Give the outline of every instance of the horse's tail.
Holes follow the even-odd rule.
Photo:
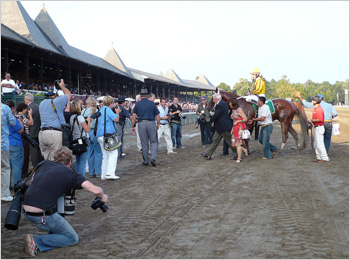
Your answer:
[[[301,127],[302,137],[302,148],[300,149],[305,149],[307,144],[308,136],[308,120],[305,111],[303,107],[300,103],[296,102],[293,102],[293,104],[297,107],[297,111],[296,116],[299,121]]]

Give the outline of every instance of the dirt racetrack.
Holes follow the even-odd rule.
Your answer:
[[[334,123],[341,123],[341,135],[333,136],[330,154],[331,161],[327,163],[314,163],[315,155],[309,144],[307,149],[297,154],[294,139],[290,137],[283,152],[276,158],[269,160],[262,160],[262,146],[256,141],[250,141],[252,155],[245,159],[238,165],[231,160],[232,156],[220,156],[223,146],[219,146],[210,162],[199,155],[206,149],[200,146],[199,128],[195,129],[194,124],[183,126],[183,144],[186,148],[173,155],[167,155],[164,138],[160,141],[157,168],[141,166],[142,158],[135,148],[136,137],[128,134],[125,139],[127,157],[118,161],[117,174],[122,178],[117,181],[102,181],[98,179],[89,179],[94,183],[101,186],[109,196],[109,210],[106,214],[99,210],[95,211],[89,207],[94,197],[86,191],[77,191],[78,200],[75,215],[67,218],[79,235],[80,241],[78,245],[39,253],[38,258],[212,258],[349,258],[349,109],[337,108],[339,114]],[[22,236],[28,233],[40,234],[40,231],[22,216],[18,231],[5,230],[3,223],[10,203],[2,203],[1,252],[2,258],[25,258]],[[271,143],[279,146],[281,141],[280,125],[275,120]],[[307,109],[307,113],[310,119],[311,110]]]

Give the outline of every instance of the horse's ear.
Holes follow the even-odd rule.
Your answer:
[[[214,93],[218,93],[218,87],[216,87],[216,92]]]

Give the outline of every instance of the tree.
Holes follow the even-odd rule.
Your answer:
[[[223,90],[229,92],[231,91],[231,87],[225,83],[222,82],[222,84],[221,82],[219,86],[218,84],[218,88]]]
[[[247,91],[248,93],[252,83],[246,79],[242,78],[241,77],[240,82],[239,82],[234,85],[233,90],[236,91],[237,95],[243,96],[246,95]]]

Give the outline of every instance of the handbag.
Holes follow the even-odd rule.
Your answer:
[[[250,131],[247,129],[245,129],[242,134],[242,139],[249,139],[250,137]]]
[[[83,153],[87,151],[87,147],[89,144],[87,137],[84,136],[83,138],[82,134],[84,129],[82,127],[81,135],[79,139],[73,140],[70,148],[72,151],[74,155],[78,155]],[[76,121],[79,126],[79,121],[78,123],[77,118],[78,115],[75,116],[72,127],[73,129]],[[72,131],[73,133],[73,130]]]
[[[121,142],[118,133],[117,135],[117,130],[115,129],[116,133],[112,134],[106,134],[106,113],[107,108],[105,109],[104,120],[104,149],[108,151],[112,151],[115,150],[121,146]],[[115,127],[114,123],[113,122],[114,129]]]

